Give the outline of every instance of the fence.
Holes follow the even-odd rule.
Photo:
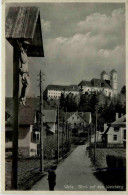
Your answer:
[[[125,144],[121,143],[117,143],[115,144],[111,143],[107,143],[97,142],[96,145],[97,148],[125,148],[126,147]],[[94,147],[94,143],[91,143],[91,147]]]

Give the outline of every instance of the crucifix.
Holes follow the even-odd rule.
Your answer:
[[[17,6],[19,7],[10,7],[8,13],[6,20],[6,38],[13,47],[13,128],[12,149],[12,169],[11,184],[11,188],[16,190],[18,186],[17,184],[18,170],[18,133],[19,129],[18,118],[19,106],[20,104],[24,106],[26,102],[26,97],[28,92],[30,80],[29,82],[28,60],[28,57],[44,57],[42,35],[40,17],[40,12],[38,7],[23,7]],[[19,74],[21,77],[22,85],[20,97],[19,96]]]

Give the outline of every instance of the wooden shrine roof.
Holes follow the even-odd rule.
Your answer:
[[[15,44],[15,39],[18,39],[25,40],[29,41],[31,45],[30,46],[28,50],[28,56],[37,57],[44,57],[43,44],[41,27],[40,16],[40,12],[38,7],[23,7],[17,6],[19,7],[10,7],[8,13],[6,20],[6,32],[5,30],[7,40],[14,46]]]

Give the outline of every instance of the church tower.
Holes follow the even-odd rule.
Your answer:
[[[110,83],[113,90],[113,94],[116,95],[117,95],[117,72],[113,69],[110,73]]]

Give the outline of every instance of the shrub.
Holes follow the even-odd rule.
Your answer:
[[[116,168],[114,169],[120,168],[118,169],[122,168],[126,168],[126,158],[120,156],[108,155],[106,156],[106,160],[108,168],[112,169]]]

